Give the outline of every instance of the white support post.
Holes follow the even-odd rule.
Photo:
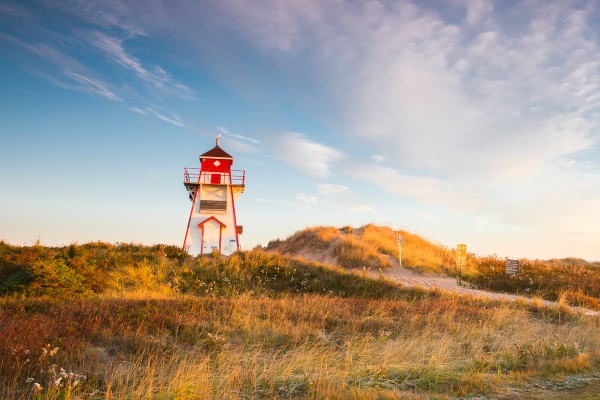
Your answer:
[[[403,244],[399,243],[399,263],[400,267],[402,266],[402,262],[400,261],[402,260],[401,253],[402,245]]]
[[[399,265],[401,268],[402,264],[401,258],[402,260],[401,254],[402,244],[403,242],[402,237],[403,236],[399,235],[397,237],[397,242],[399,246]]]

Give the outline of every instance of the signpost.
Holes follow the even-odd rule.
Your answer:
[[[467,264],[466,263],[466,244],[459,244],[458,243],[456,252],[457,254],[457,264],[460,268],[459,279],[459,285],[462,286],[462,267]]]
[[[520,260],[514,259],[507,259],[506,262],[506,275],[517,275],[518,279],[517,286],[517,293],[518,295],[520,284]]]
[[[401,252],[403,240],[401,235],[398,235],[397,238],[397,242],[399,246],[399,264],[401,267]]]
[[[507,259],[506,262],[506,274],[509,275],[519,275],[520,273],[520,260],[512,259]]]

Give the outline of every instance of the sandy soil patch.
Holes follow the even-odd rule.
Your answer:
[[[397,259],[389,257],[392,267],[384,269],[380,271],[371,269],[367,270],[367,274],[372,277],[378,278],[381,272],[384,278],[408,287],[418,286],[428,289],[439,288],[462,294],[466,294],[494,299],[513,300],[511,301],[521,300],[527,302],[540,302],[543,306],[554,307],[558,306],[556,302],[531,298],[514,294],[491,292],[473,288],[465,281],[461,286],[456,278],[431,274],[421,274],[407,268],[400,266]],[[337,259],[333,254],[333,245],[323,250],[307,249],[303,249],[295,254],[298,256],[313,261],[318,261],[326,264],[333,265],[337,265]],[[586,315],[600,315],[598,311],[588,309],[579,307],[569,307],[574,311],[582,313]],[[362,272],[359,268],[354,271]]]

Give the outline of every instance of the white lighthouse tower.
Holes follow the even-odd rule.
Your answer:
[[[183,247],[185,251],[194,256],[201,254],[209,254],[216,250],[225,255],[229,255],[239,249],[239,236],[243,231],[242,226],[237,226],[235,203],[240,194],[244,192],[245,184],[245,171],[230,169],[235,159],[219,146],[220,134],[216,140],[216,146],[212,149],[199,156],[200,160],[200,168],[184,168],[184,184],[188,192],[192,204]]]

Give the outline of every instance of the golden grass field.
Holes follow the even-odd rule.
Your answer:
[[[13,399],[353,399],[490,398],[533,395],[536,385],[552,388],[567,379],[593,382],[600,366],[600,317],[574,314],[565,306],[569,299],[564,292],[556,308],[542,307],[540,303],[511,302],[462,296],[440,290],[408,289],[338,267],[332,267],[260,248],[228,257],[210,256],[191,258],[173,246],[93,243],[52,248],[43,246],[22,247],[0,244],[0,398]],[[280,241],[270,247],[301,246],[336,246],[340,243],[359,243],[360,251],[350,253],[372,260],[372,246],[380,246],[378,254],[384,254],[384,233],[395,231],[370,225],[362,228],[314,228],[296,233],[295,240]],[[406,236],[406,250],[415,268],[452,270],[443,257],[452,257],[452,251],[418,237]],[[573,395],[586,396],[585,387],[573,389]],[[408,250],[409,242],[424,244],[419,248]],[[349,248],[340,246],[338,256]]]

